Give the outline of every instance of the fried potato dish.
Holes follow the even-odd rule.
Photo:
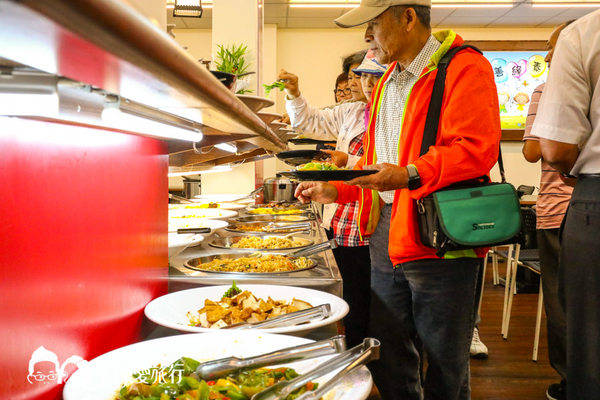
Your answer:
[[[290,302],[279,300],[274,300],[270,297],[266,300],[260,298],[256,298],[250,291],[243,291],[242,293],[230,298],[224,296],[218,301],[205,300],[204,307],[196,312],[188,312],[187,316],[191,326],[216,329],[238,323],[246,322],[251,323],[256,322],[312,307],[310,303],[295,298]]]

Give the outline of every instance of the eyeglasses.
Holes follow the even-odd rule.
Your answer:
[[[46,379],[46,377],[49,381],[53,380],[56,380],[58,376],[56,373],[52,373],[45,375],[40,373],[38,374],[31,374],[32,378],[33,378],[37,381],[42,381]]]
[[[334,89],[334,93],[339,94],[337,95],[347,94],[351,94],[351,88],[348,88],[344,89]]]

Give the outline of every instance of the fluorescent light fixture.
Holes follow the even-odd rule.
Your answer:
[[[595,8],[600,7],[600,2],[591,3],[583,2],[574,3],[566,2],[537,2],[532,2],[532,7],[537,8],[572,8],[570,7],[577,8]]]
[[[53,92],[36,93],[32,92],[0,92],[0,115],[13,116],[33,116],[56,117],[59,113],[59,99],[57,93]]]
[[[140,116],[122,111],[117,103],[108,103],[103,110],[101,116],[103,122],[114,128],[139,133],[150,136],[161,138],[176,139],[194,142],[198,142],[202,140],[203,136],[200,132],[193,130],[181,128],[173,125],[156,121],[149,118]]]
[[[433,8],[509,8],[513,6],[513,2],[509,0],[493,1],[494,0],[456,1],[437,1],[433,0],[432,5]],[[361,2],[357,0],[341,0],[337,1],[333,0],[327,0],[323,1],[317,0],[290,0],[290,8],[357,8]]]
[[[509,8],[513,7],[513,3],[432,3],[432,8]]]
[[[219,143],[221,144],[217,144],[213,147],[215,147],[221,150],[226,151],[233,153],[237,153],[237,147],[234,145],[227,143]]]
[[[226,172],[230,171],[233,169],[231,167],[227,165],[222,165],[224,166],[216,166],[209,169],[203,170],[195,170],[179,172],[172,172],[168,173],[168,177],[176,177],[192,175],[203,174]]]

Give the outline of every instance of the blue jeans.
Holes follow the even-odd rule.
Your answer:
[[[387,242],[381,243],[389,232],[389,214],[391,207],[385,206],[376,231],[370,240],[373,297],[372,302],[371,335],[382,341],[381,359],[369,364],[376,385],[385,400],[419,400],[423,398],[430,400],[470,399],[469,374],[469,351],[473,330],[476,287],[480,260],[467,258],[448,260],[435,259],[415,261],[399,265],[396,269],[392,268],[387,251]],[[425,381],[421,384],[419,338],[427,354],[428,366]]]

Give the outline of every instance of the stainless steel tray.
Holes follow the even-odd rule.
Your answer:
[[[234,221],[246,223],[247,222],[288,222],[292,223],[299,222],[308,221],[312,219],[307,215],[268,215],[247,215],[233,218],[230,220]]]
[[[249,256],[256,253],[252,252],[247,252],[241,253],[221,253],[197,258],[189,259],[184,262],[184,265],[188,268],[199,271],[218,274],[227,274],[247,276],[252,276],[275,275],[291,273],[303,271],[311,269],[317,266],[317,261],[312,258],[308,258],[309,266],[306,268],[284,271],[272,272],[250,272],[228,271],[218,271],[203,269],[198,266],[204,263],[207,263],[215,259],[236,259]],[[287,256],[286,253],[266,253],[265,256],[272,255],[278,255]],[[287,258],[293,260],[292,256]]]
[[[246,234],[257,234],[262,235],[275,233],[275,232],[264,229],[268,227],[278,227],[277,233],[287,233],[307,231],[307,229],[302,227],[298,227],[299,222],[276,222],[260,221],[258,222],[231,222],[229,226],[224,229],[231,232]],[[293,226],[289,229],[286,229],[286,226]],[[240,229],[243,227],[248,229]]]
[[[236,236],[223,237],[212,240],[209,245],[213,247],[227,249],[262,251],[273,251],[290,250],[304,248],[314,243],[313,240],[297,236],[288,237],[291,241],[301,242],[301,244],[292,247],[278,248],[247,248],[249,247],[239,248],[233,247],[231,246],[244,238],[251,237],[248,235],[240,235]],[[281,238],[285,235],[260,235],[259,237],[264,240],[271,238]]]

